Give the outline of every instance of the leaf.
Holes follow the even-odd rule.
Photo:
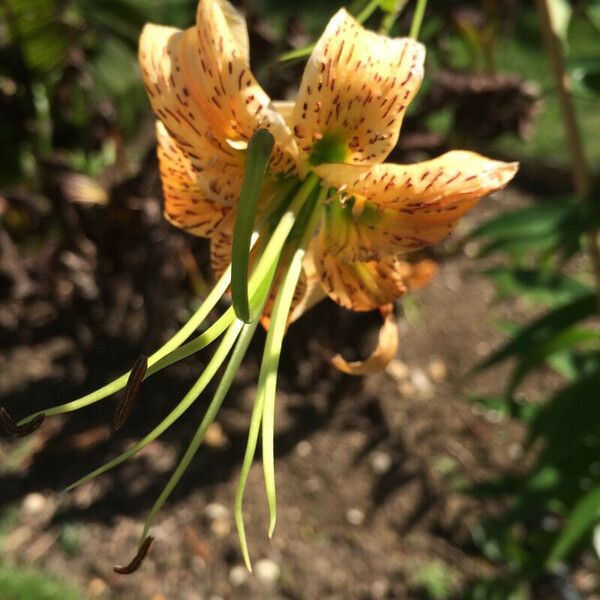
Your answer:
[[[484,361],[476,370],[480,370],[489,367],[515,355],[525,355],[530,352],[535,352],[539,345],[545,343],[564,329],[597,312],[596,294],[591,292],[555,309],[527,325],[519,331],[503,346]]]
[[[550,307],[565,303],[586,292],[590,291],[588,287],[571,277],[562,274],[543,271],[539,269],[529,269],[505,267],[494,267],[483,272],[490,278],[495,282],[499,299],[517,296],[524,297],[534,302],[540,302]]]
[[[529,372],[555,354],[562,353],[570,350],[575,346],[586,343],[600,340],[600,333],[592,330],[573,327],[560,330],[542,342],[537,344],[525,353],[523,357],[513,372],[507,390],[511,395]]]
[[[467,239],[486,238],[487,243],[479,254],[484,256],[496,251],[517,252],[532,249],[543,251],[556,247],[561,239],[561,225],[577,207],[572,198],[567,197],[553,202],[549,202],[542,205],[520,209],[504,214],[483,224],[469,235]]]
[[[539,410],[531,425],[529,443],[538,438],[544,438],[547,442],[540,455],[540,462],[567,461],[583,448],[592,439],[598,440],[600,429],[600,411],[598,401],[598,393],[600,389],[600,371],[596,371],[583,377],[559,391]]]
[[[584,536],[588,534],[593,526],[597,524],[600,520],[600,486],[594,488],[583,497],[575,506],[567,518],[566,525],[556,541],[549,554],[547,561],[547,565],[551,567],[558,561],[562,560]]]
[[[0,14],[7,26],[11,42],[19,46],[24,60],[28,68],[45,73],[49,72],[54,68],[65,58],[68,47],[73,38],[74,31],[61,20],[62,14],[57,0],[7,0],[0,5]]]
[[[568,65],[571,72],[571,81],[574,94],[596,100],[600,97],[600,54],[590,56],[576,58],[569,61]]]
[[[588,17],[596,29],[600,32],[600,2],[595,2],[587,7],[586,11],[585,11]]]

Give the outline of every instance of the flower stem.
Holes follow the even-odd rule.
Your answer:
[[[423,20],[427,4],[427,0],[417,0],[417,6],[416,6],[409,34],[409,38],[410,37],[416,40],[419,34]]]

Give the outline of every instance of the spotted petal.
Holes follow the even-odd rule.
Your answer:
[[[146,25],[140,38],[139,58],[145,83],[153,109],[166,128],[199,168],[219,168],[243,165],[245,158],[243,151],[250,136],[257,128],[267,128],[273,133],[276,143],[271,163],[273,172],[291,171],[295,166],[296,146],[289,128],[279,114],[271,106],[270,100],[250,71],[248,60],[247,34],[242,17],[225,0],[202,0],[198,7],[197,26],[183,31],[169,27]]]
[[[167,132],[163,125],[159,122],[157,126],[158,154],[164,198],[164,215],[171,223],[196,235],[204,237],[211,237],[220,225],[233,210],[210,199],[203,191],[203,186],[199,184],[198,175],[194,170],[194,166],[172,137]]]
[[[312,53],[305,69],[292,119],[293,128],[301,149],[307,152],[313,151],[313,162],[345,162],[351,164],[375,164],[383,161],[396,144],[405,110],[419,88],[422,79],[425,50],[421,44],[409,38],[389,38],[366,30],[342,8],[331,20]]]
[[[345,197],[333,200],[327,207],[320,234],[328,252],[347,262],[376,260],[388,255],[411,251],[437,243],[452,230],[460,218],[484,196],[501,188],[511,180],[517,169],[517,164],[495,161],[471,152],[454,151],[432,160],[410,165],[381,164],[372,166],[322,165],[314,169],[326,183],[343,191]]]

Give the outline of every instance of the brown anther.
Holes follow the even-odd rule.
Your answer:
[[[131,370],[123,398],[120,401],[115,412],[113,423],[114,431],[118,431],[126,422],[130,414],[138,394],[146,373],[148,365],[148,357],[142,354],[136,361]]]
[[[7,432],[11,435],[15,435],[19,437],[24,437],[31,434],[39,428],[45,419],[45,415],[42,413],[36,416],[28,422],[21,425],[17,424],[12,418],[8,412],[4,407],[0,407],[0,421]]]
[[[147,536],[140,546],[138,552],[128,565],[124,566],[116,566],[112,569],[117,573],[126,575],[134,573],[141,565],[147,554],[154,540],[153,536]]]

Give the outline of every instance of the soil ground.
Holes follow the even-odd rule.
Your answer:
[[[184,393],[209,356],[207,352],[146,382],[131,420],[117,436],[111,433],[114,398],[67,417],[51,418],[30,439],[1,441],[0,510],[4,513],[0,550],[5,559],[35,565],[81,587],[86,598],[153,600],[212,600],[238,598],[313,600],[317,599],[458,598],[468,581],[496,570],[473,546],[478,520],[501,507],[468,494],[465,486],[517,468],[522,464],[522,428],[465,400],[468,394],[500,392],[507,372],[506,365],[472,377],[470,370],[504,339],[492,317],[525,317],[532,310],[517,303],[492,306],[493,286],[479,271],[484,265],[473,258],[474,246],[456,249],[452,240],[446,244],[439,274],[429,287],[412,296],[400,317],[401,343],[397,358],[383,374],[358,379],[339,374],[328,361],[340,349],[349,359],[367,353],[378,331],[374,315],[354,315],[325,302],[292,326],[287,337],[278,394],[276,451],[277,455],[278,519],[274,537],[268,541],[266,504],[260,461],[253,466],[244,504],[248,537],[255,570],[251,576],[243,568],[231,509],[252,405],[263,333],[259,336],[208,439],[152,529],[156,541],[139,571],[127,577],[113,573],[113,564],[130,560],[145,516],[201,418],[204,396],[167,434],[120,468],[66,495],[64,486],[115,455],[150,429]],[[2,348],[0,358],[0,400],[21,416],[31,408],[60,403],[92,388],[131,364],[139,349],[102,342],[83,351],[65,328],[56,327],[26,344]],[[530,202],[515,192],[500,194],[480,205],[454,239],[497,210]],[[533,397],[553,385],[551,376],[541,374],[528,382],[523,391]]]

